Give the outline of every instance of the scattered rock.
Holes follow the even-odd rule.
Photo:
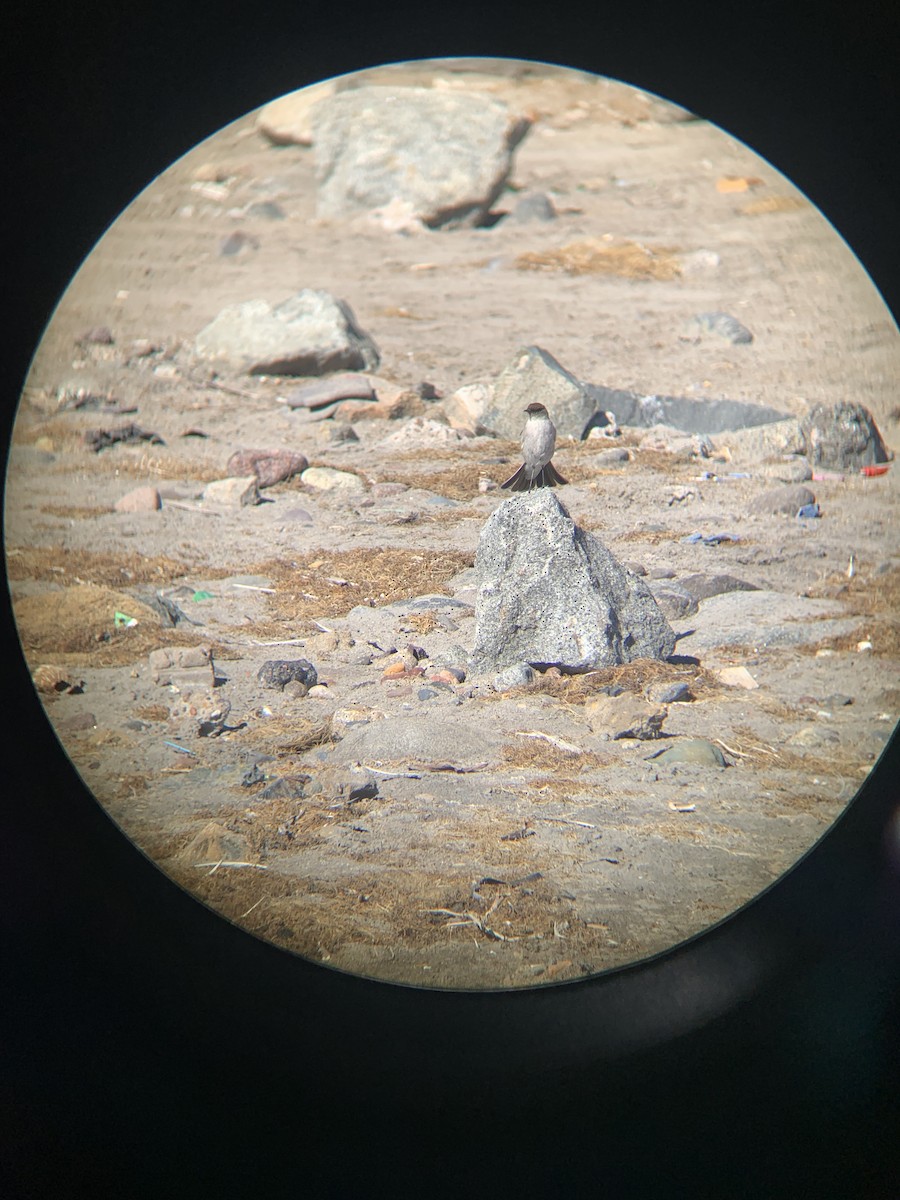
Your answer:
[[[806,482],[812,478],[813,473],[807,458],[800,456],[792,456],[777,462],[763,464],[759,472],[765,477],[775,479],[786,484],[796,484]]]
[[[133,489],[118,499],[114,505],[115,511],[127,513],[151,511],[156,511],[162,509],[162,499],[157,488],[153,486],[148,485]]]
[[[841,402],[833,405],[815,404],[801,423],[808,458],[813,466],[840,470],[859,468],[889,461],[890,457],[871,412],[859,403]]]
[[[210,821],[188,842],[178,857],[191,865],[212,866],[220,862],[259,862],[258,857],[251,851],[249,840],[243,835],[236,833],[219,823]]]
[[[644,395],[594,384],[584,384],[596,410],[613,413],[618,424],[649,428],[660,424],[691,434],[711,436],[722,433],[760,427],[766,428],[785,419],[785,414],[765,405],[726,399],[696,400],[684,397]],[[729,439],[736,435],[729,432]]]
[[[474,435],[487,432],[482,418],[493,398],[493,386],[489,383],[477,383],[460,387],[443,401],[442,408],[446,419],[453,428],[467,431]]]
[[[301,453],[283,449],[275,450],[250,449],[237,451],[231,455],[226,466],[229,476],[245,478],[255,475],[259,489],[269,487],[304,471],[308,465],[308,459]]]
[[[651,590],[656,602],[664,616],[669,620],[680,620],[697,612],[698,608],[697,599],[679,585],[667,583],[661,585],[654,585]]]
[[[522,662],[582,671],[629,662],[639,657],[664,658],[674,651],[675,637],[647,586],[620,564],[598,538],[578,527],[552,491],[541,489],[509,498],[496,509],[481,532],[475,563],[478,592],[476,607],[476,637],[470,670],[481,673]]]
[[[603,734],[614,740],[627,737],[645,740],[659,737],[661,728],[667,714],[665,707],[650,703],[628,693],[623,693],[615,696],[602,695],[588,702],[585,712],[592,731]]]
[[[290,682],[297,681],[309,689],[316,685],[318,681],[316,669],[311,663],[304,659],[296,660],[268,660],[262,664],[257,674],[257,680],[265,688],[283,691]]]
[[[805,748],[816,748],[824,745],[835,744],[841,741],[838,733],[832,729],[816,725],[808,725],[797,731],[786,739],[786,744],[794,747]]]
[[[535,345],[520,349],[493,385],[492,393],[481,414],[481,423],[487,428],[505,438],[520,440],[525,422],[524,410],[528,404],[535,401],[546,404],[560,437],[582,438],[598,406],[588,389],[560,364],[550,353]]]
[[[653,761],[661,765],[692,764],[724,768],[727,764],[721,750],[708,740],[700,738],[680,740],[675,744],[651,756]]]
[[[250,204],[246,210],[246,215],[252,218],[268,220],[282,220],[286,219],[286,214],[284,210],[277,202],[271,201],[258,201]]]
[[[546,222],[556,219],[557,212],[549,196],[542,192],[534,192],[525,194],[518,199],[512,210],[505,219],[509,223],[528,223],[537,221]]]
[[[86,431],[83,436],[84,445],[96,452],[120,442],[132,444],[146,441],[155,444],[165,445],[164,441],[158,434],[144,430],[134,423],[130,423],[116,429],[99,429]]]
[[[315,699],[323,699],[328,698],[330,694],[329,689],[326,685],[319,683],[312,686],[309,690],[309,697]]]
[[[257,793],[257,799],[266,801],[279,799],[293,800],[302,798],[306,793],[306,785],[311,777],[307,775],[286,775],[274,780]]]
[[[535,671],[527,662],[519,662],[506,668],[495,676],[492,681],[492,686],[494,690],[501,693],[518,687],[527,685],[533,682],[535,678]]]
[[[341,401],[354,400],[375,402],[377,398],[375,390],[370,379],[363,375],[353,374],[346,374],[296,387],[280,400],[293,409],[302,408],[311,414],[332,416]]]
[[[60,732],[84,732],[96,728],[98,723],[95,714],[88,712],[83,712],[56,719],[54,723]]]
[[[632,456],[630,451],[625,448],[611,448],[602,451],[595,456],[593,460],[594,466],[601,469],[605,467],[617,466],[623,463],[630,461]]]
[[[800,509],[807,505],[816,504],[816,498],[813,492],[808,488],[801,485],[785,485],[785,486],[768,491],[752,500],[749,507],[750,513],[761,514],[784,514],[795,516]]]
[[[195,340],[195,351],[200,358],[225,363],[248,374],[316,376],[339,370],[372,370],[378,366],[379,353],[372,339],[361,330],[349,305],[325,291],[305,289],[275,307],[262,300],[253,300],[223,309],[215,319],[198,334]]]
[[[44,664],[36,668],[32,675],[32,682],[38,692],[48,694],[81,694],[84,689],[84,681],[75,682],[71,668],[63,668],[48,664]]]
[[[450,443],[456,443],[466,440],[465,433],[430,417],[418,416],[410,419],[382,440],[381,444],[394,446],[405,444],[412,446],[444,445]]]
[[[129,352],[129,358],[144,358],[156,353],[159,348],[156,343],[146,338],[139,338],[134,340],[131,344]]]
[[[234,257],[247,250],[258,250],[260,246],[259,239],[252,235],[239,230],[235,230],[220,241],[219,248],[220,255],[227,257]]]
[[[760,463],[776,456],[805,454],[806,443],[798,418],[787,418],[782,420],[774,419],[769,423],[754,427],[747,427],[728,432],[727,436],[717,440],[716,448],[726,448],[735,462],[746,463]]]
[[[409,715],[389,717],[352,730],[338,743],[330,756],[333,761],[351,763],[362,761],[404,762],[452,765],[456,769],[489,763],[498,757],[503,731],[483,721],[467,721],[460,717],[453,721],[423,720],[418,710],[413,710]]]
[[[753,690],[758,689],[759,685],[746,667],[740,666],[718,668],[715,673],[719,680],[727,686],[741,687],[747,690]]]
[[[364,481],[355,474],[328,467],[308,467],[300,476],[302,483],[321,491],[363,491],[365,487]]]
[[[360,440],[356,431],[352,425],[346,422],[339,423],[330,423],[327,427],[327,435],[329,442],[335,445],[339,445],[351,443],[358,443]]]
[[[256,475],[233,477],[213,481],[206,485],[203,494],[203,501],[234,507],[252,506],[260,503],[258,483]]]
[[[483,221],[510,174],[513,150],[529,128],[528,120],[513,121],[505,104],[473,94],[402,87],[364,87],[329,96],[316,105],[310,117],[316,149],[317,210],[319,217],[340,217],[381,208],[395,201],[408,202],[412,213],[429,227],[476,225]]]
[[[753,340],[753,335],[750,330],[734,317],[724,312],[704,312],[692,318],[691,325],[697,328],[702,332],[711,332],[727,340],[733,344],[750,344]]]
[[[727,574],[718,574],[710,575],[703,573],[697,573],[682,578],[678,582],[678,587],[690,594],[696,601],[701,601],[715,595],[736,591],[754,591],[759,590],[756,585]]]
[[[148,664],[153,682],[165,686],[178,682],[176,678],[181,672],[193,672],[192,679],[202,679],[203,684],[208,684],[210,675],[214,673],[212,656],[206,647],[164,647],[152,651],[148,658]]]
[[[81,345],[110,345],[114,344],[114,337],[108,326],[97,326],[89,329],[76,338],[76,344]]]
[[[648,700],[656,704],[668,705],[674,703],[690,702],[693,698],[689,685],[685,682],[675,682],[669,683],[662,681],[648,685],[645,691]]]
[[[263,107],[256,119],[256,129],[277,146],[293,144],[307,147],[313,145],[313,132],[311,120],[311,112],[315,105],[327,97],[334,94],[336,83],[331,80],[283,95]]]

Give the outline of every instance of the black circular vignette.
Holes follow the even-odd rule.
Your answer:
[[[450,1191],[471,1183],[504,1194],[523,1184],[552,1196],[579,1182],[617,1194],[785,1195],[803,1181],[809,1194],[884,1195],[890,1169],[889,1123],[899,1115],[890,1080],[897,1069],[900,882],[883,849],[900,777],[896,736],[850,809],[798,867],[732,919],[665,956],[597,979],[506,994],[433,992],[366,981],[310,964],[242,933],[183,893],[122,836],[80,781],[51,732],[27,675],[3,588],[6,760],[3,896],[4,1002],[14,1028],[2,1065],[5,1163],[17,1194],[66,1194],[83,1182],[95,1195],[240,1194],[256,1183],[328,1196],[389,1180],[396,1194]],[[896,104],[897,20],[863,4],[844,16],[817,5],[787,20],[755,9],[730,24],[708,8],[694,17],[682,5],[599,10],[590,22],[459,10],[440,32],[409,6],[355,28],[347,10],[306,4],[287,18],[232,4],[215,12],[113,11],[88,3],[68,25],[37,30],[22,12],[7,45],[14,221],[6,227],[14,265],[7,278],[12,308],[4,358],[7,438],[28,362],[67,283],[113,219],[164,167],[225,124],[280,93],[362,67],[415,58],[477,55],[536,59],[609,75],[681,103],[744,141],[800,187],[848,241],[895,313],[897,297],[897,164],[889,126]]]

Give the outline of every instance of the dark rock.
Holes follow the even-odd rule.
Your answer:
[[[110,345],[114,344],[114,337],[108,326],[97,326],[87,330],[76,339],[76,343],[80,345],[88,344],[101,345]]]
[[[752,500],[749,507],[750,512],[757,514],[784,514],[796,516],[799,510],[805,506],[816,503],[816,497],[810,489],[802,485],[786,485],[766,492]]]
[[[491,516],[480,535],[475,567],[479,588],[476,605],[476,636],[471,669],[476,672],[494,670],[522,662],[577,672],[625,663],[641,657],[664,658],[673,652],[676,638],[646,584],[623,567],[597,537],[579,528],[552,491],[543,489],[506,499]]]
[[[697,599],[679,585],[663,584],[652,587],[651,591],[660,609],[668,620],[679,620],[697,613],[698,607]]]
[[[282,691],[289,682],[298,681],[308,688],[315,686],[317,682],[317,671],[307,660],[268,660],[262,665],[257,674],[257,680],[263,687]]]
[[[704,436],[764,425],[785,420],[787,415],[764,405],[726,399],[714,400],[693,400],[688,398],[652,395],[648,396],[594,384],[584,384],[596,410],[613,413],[618,424],[649,428],[655,425],[668,425],[684,432]]]
[[[511,170],[513,149],[528,129],[528,121],[514,121],[504,104],[472,93],[444,92],[425,88],[375,86],[342,91],[317,103],[311,115],[316,158],[317,212],[322,217],[341,217],[382,208],[394,202],[404,205],[410,213],[430,227],[476,225],[483,221],[505,184]]]
[[[221,240],[219,247],[220,256],[233,257],[248,249],[258,250],[260,245],[258,238],[237,229]]]
[[[343,400],[376,401],[377,397],[372,383],[366,376],[350,374],[312,383],[295,388],[282,399],[290,408],[303,408],[317,413],[324,410],[334,409]]]
[[[301,453],[283,449],[277,450],[250,449],[237,451],[231,455],[225,468],[229,477],[245,477],[255,474],[259,488],[266,488],[300,473],[308,467],[308,459]]]
[[[841,470],[859,468],[889,461],[891,457],[888,452],[872,415],[863,405],[851,402],[840,402],[833,405],[816,404],[801,422],[801,430],[805,439],[807,456],[813,466]]]
[[[349,305],[325,291],[305,289],[273,308],[264,300],[253,300],[223,309],[195,338],[195,351],[200,358],[225,363],[248,374],[316,376],[339,370],[373,370],[379,363],[379,353],[372,339],[361,330]]]
[[[662,765],[693,764],[704,766],[713,766],[722,768],[727,765],[723,754],[713,743],[701,738],[681,740],[650,757],[657,763]]]
[[[272,201],[263,201],[250,204],[246,210],[247,217],[259,218],[269,220],[284,220],[286,216],[284,209],[277,203]]]
[[[152,444],[165,444],[162,438],[156,433],[145,431],[133,422],[116,429],[99,429],[86,431],[82,437],[85,445],[96,452],[119,442],[132,444],[146,441]]]
[[[648,686],[646,690],[647,698],[654,703],[667,705],[673,703],[688,702],[693,699],[689,685],[684,682],[676,682],[672,683],[660,682]]]
[[[255,800],[298,799],[304,796],[304,788],[311,778],[307,775],[290,775],[278,778],[259,791],[255,796]]]

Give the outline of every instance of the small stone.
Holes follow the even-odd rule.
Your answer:
[[[358,435],[352,424],[345,422],[339,422],[337,423],[329,423],[327,427],[327,434],[329,442],[336,445],[340,445],[354,443],[358,443],[360,440]]]
[[[258,238],[237,229],[220,241],[219,252],[222,256],[231,257],[235,256],[246,250],[254,250],[259,249],[260,243]]]
[[[301,481],[306,485],[322,491],[348,491],[359,492],[365,489],[364,481],[355,474],[328,467],[309,467],[301,473]]]
[[[301,453],[285,449],[270,450],[266,449],[247,449],[234,452],[229,459],[226,468],[229,476],[245,478],[255,474],[259,488],[265,488],[286,480],[306,470],[308,463],[306,456]]]
[[[717,271],[721,263],[720,255],[714,251],[707,249],[700,249],[684,255],[681,259],[680,265],[681,275],[686,276],[708,274]]]
[[[716,669],[715,673],[719,680],[727,686],[739,687],[749,690],[756,690],[760,686],[745,666],[733,666]]]
[[[110,345],[114,344],[114,337],[108,326],[96,326],[87,330],[76,339],[77,344]]]
[[[284,220],[286,216],[284,209],[278,204],[272,201],[263,201],[250,204],[246,211],[246,215],[250,217],[268,220]]]
[[[319,699],[326,698],[330,695],[329,688],[323,684],[316,684],[309,689],[309,697]]]
[[[603,733],[614,739],[629,737],[645,740],[659,737],[661,728],[666,716],[666,709],[647,702],[627,693],[615,696],[600,696],[588,703],[585,710],[592,731]]]
[[[372,721],[383,718],[384,714],[380,711],[361,707],[343,707],[335,710],[331,717],[333,733],[339,736],[351,729],[366,725]]]
[[[815,725],[810,725],[802,728],[786,739],[788,745],[804,748],[813,748],[828,744],[838,743],[840,739],[836,731],[828,728]]]
[[[749,329],[734,317],[724,312],[706,312],[697,315],[692,320],[692,324],[704,332],[710,332],[724,338],[733,344],[750,344],[753,340],[753,336]]]
[[[668,765],[679,763],[721,767],[723,768],[727,765],[723,754],[715,745],[706,739],[696,738],[680,740],[674,745],[667,748],[653,756],[653,761],[660,764]]]
[[[35,449],[53,457],[55,447],[53,440],[45,434],[40,437],[34,443]]]
[[[283,693],[298,699],[306,697],[309,691],[308,686],[300,680],[293,679],[284,685]]]
[[[230,173],[227,167],[210,162],[206,162],[197,166],[192,173],[193,180],[197,182],[208,183],[221,183],[225,182],[229,179]]]
[[[696,614],[698,610],[697,599],[679,585],[667,585],[656,586],[651,590],[655,600],[662,614],[669,620],[678,620]]]
[[[143,337],[132,342],[130,350],[130,357],[137,358],[146,357],[154,353],[158,348],[155,343]]]
[[[594,465],[599,468],[614,466],[630,461],[631,457],[631,453],[628,449],[622,448],[614,447],[602,451],[596,455],[593,461]]]
[[[536,221],[547,222],[554,220],[557,216],[556,210],[549,196],[542,192],[532,192],[520,197],[506,219],[507,223],[527,223]]]
[[[305,787],[310,777],[306,775],[287,775],[279,778],[271,782],[256,795],[256,800],[269,800],[282,799],[293,800],[302,798],[305,794]]]
[[[40,692],[50,694],[56,694],[65,693],[70,694],[83,692],[84,686],[83,681],[75,683],[73,672],[69,669],[46,664],[36,668],[32,675],[32,681],[36,689]]]
[[[499,672],[492,680],[493,689],[498,692],[505,692],[517,687],[523,686],[533,683],[535,678],[535,670],[527,663],[516,663]]]
[[[299,681],[308,691],[317,684],[317,672],[313,665],[303,658],[297,660],[267,660],[260,668],[257,674],[257,680],[263,687],[283,691],[290,682]]]
[[[421,687],[417,693],[417,698],[422,701],[434,698],[438,693],[433,688]]]
[[[764,477],[775,479],[786,484],[800,484],[812,479],[812,470],[807,458],[800,456],[793,456],[779,462],[764,464],[761,469],[761,473]]]
[[[427,678],[431,682],[441,682],[452,685],[463,683],[466,677],[465,671],[460,668],[450,667],[443,667],[439,670],[428,674]]]
[[[646,691],[647,700],[657,704],[668,704],[680,702],[689,702],[693,698],[688,684],[684,682],[669,683],[661,682],[649,686]]]
[[[795,516],[800,509],[807,505],[816,504],[816,498],[813,492],[808,488],[801,485],[788,485],[765,492],[750,502],[750,512],[757,514],[783,514]]]
[[[162,509],[162,500],[156,487],[147,485],[137,488],[127,493],[115,502],[114,509],[118,512],[135,512],[156,511]]]
[[[97,727],[97,719],[94,714],[87,712],[83,712],[66,717],[61,719],[56,722],[56,727],[63,732],[81,732],[90,730]]]
[[[257,478],[254,474],[250,476],[227,478],[211,482],[204,488],[203,499],[213,503],[234,507],[252,506],[260,503],[260,498]]]

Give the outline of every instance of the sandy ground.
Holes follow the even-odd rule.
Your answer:
[[[717,460],[693,460],[670,435],[650,444],[625,429],[628,461],[604,463],[602,442],[562,443],[555,460],[572,484],[560,494],[572,515],[625,562],[672,578],[729,573],[760,590],[713,597],[674,624],[678,658],[580,678],[545,678],[500,696],[483,680],[384,679],[385,651],[414,643],[427,653],[422,666],[463,665],[474,640],[473,554],[499,493],[477,486],[512,472],[516,445],[488,438],[385,442],[414,418],[354,420],[358,442],[335,442],[329,421],[308,425],[279,401],[290,380],[215,377],[191,357],[191,340],[225,305],[259,297],[275,304],[306,286],[346,299],[382,353],[379,377],[402,391],[429,381],[445,397],[461,384],[495,377],[522,345],[539,344],[582,380],[637,392],[745,400],[799,415],[810,401],[858,400],[872,411],[890,447],[900,442],[896,401],[897,329],[857,261],[826,221],[773,169],[713,126],[649,111],[630,91],[566,73],[550,78],[470,77],[466,80],[537,118],[516,156],[513,189],[549,192],[559,215],[555,222],[403,235],[370,224],[316,221],[313,150],[269,145],[248,116],[210,139],[158,178],[108,231],[67,291],[40,346],[18,414],[6,492],[7,568],[28,665],[51,665],[78,690],[42,693],[49,717],[79,773],[123,830],[180,884],[227,917],[280,945],[354,973],[442,987],[515,987],[588,975],[663,950],[732,913],[794,864],[836,821],[881,752],[899,714],[897,474],[815,481],[820,520],[751,514],[751,503],[775,484],[776,463],[742,463],[727,434],[717,439]],[[295,479],[266,490],[260,506],[225,510],[199,498],[240,447],[292,448],[364,481],[358,493],[319,493]],[[685,264],[712,250],[720,264],[659,278],[534,266],[586,238],[651,247]],[[605,737],[589,716],[600,689],[614,683],[635,696],[664,682],[687,682],[692,699],[669,705],[660,740]],[[324,694],[302,697],[262,689],[256,674],[266,659],[303,657],[315,665]],[[681,337],[696,312],[727,310],[754,332],[752,345]],[[706,737],[722,749],[727,766],[661,765],[648,756],[683,737]],[[131,420],[164,440],[90,451],[83,432]],[[154,649],[209,648],[215,665],[153,672]],[[115,513],[114,501],[143,482],[164,491],[161,512]],[[79,388],[114,399],[127,416],[58,405]],[[173,628],[148,603],[162,591],[186,616]],[[682,540],[695,531],[736,533],[739,541],[700,546]],[[240,255],[223,256],[221,242],[237,229],[252,237]],[[743,666],[757,687],[728,686],[717,672]],[[108,325],[113,344],[78,345],[84,330]],[[245,213],[256,201],[277,202],[283,221]],[[440,416],[440,400],[410,401],[406,412]],[[231,710],[211,737],[197,732],[227,702]],[[727,179],[752,181],[743,191],[720,190]],[[138,624],[115,626],[117,610]]]

